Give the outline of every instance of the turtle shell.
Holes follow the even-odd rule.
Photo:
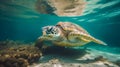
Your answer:
[[[105,45],[107,44],[97,39],[92,36],[84,29],[80,26],[76,24],[68,22],[60,22],[55,26],[59,26],[64,32],[66,38],[71,41],[73,40],[74,40],[75,41],[79,39],[81,43],[81,41],[87,42],[91,42],[92,41],[96,43]],[[72,39],[72,40],[71,40],[71,39]]]
[[[69,31],[70,32],[75,31],[79,31],[85,34],[89,34],[87,31],[80,26],[79,26],[76,24],[68,22],[59,22],[56,26],[57,26],[61,27],[64,31]]]

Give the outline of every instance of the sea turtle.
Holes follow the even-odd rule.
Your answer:
[[[69,22],[59,22],[54,26],[46,26],[42,28],[43,35],[39,37],[39,40],[42,42],[49,41],[53,44],[57,46],[66,47],[75,47],[84,45],[90,42],[93,42],[104,45],[108,45],[107,44],[97,39],[92,36],[84,29],[80,26],[79,26],[76,24]]]

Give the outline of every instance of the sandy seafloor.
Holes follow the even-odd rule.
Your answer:
[[[118,48],[111,47],[105,46],[107,47],[100,47],[99,49],[99,46],[96,46],[96,48],[91,47],[87,47],[86,49],[86,47],[74,48],[75,49],[71,48],[61,48],[53,47],[45,51],[45,53],[41,59],[40,59],[39,63],[36,63],[30,66],[31,67],[120,67],[119,65],[120,61],[120,55],[119,53],[120,49]],[[116,62],[116,60],[118,65],[117,65],[113,62]],[[105,50],[102,49],[107,49]]]

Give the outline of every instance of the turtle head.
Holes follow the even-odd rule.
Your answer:
[[[54,26],[46,26],[42,28],[43,36],[44,37],[48,39],[49,40],[56,40],[60,35],[60,29],[58,27]]]

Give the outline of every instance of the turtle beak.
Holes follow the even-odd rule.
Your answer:
[[[43,35],[46,35],[46,33],[47,32],[43,31]]]

